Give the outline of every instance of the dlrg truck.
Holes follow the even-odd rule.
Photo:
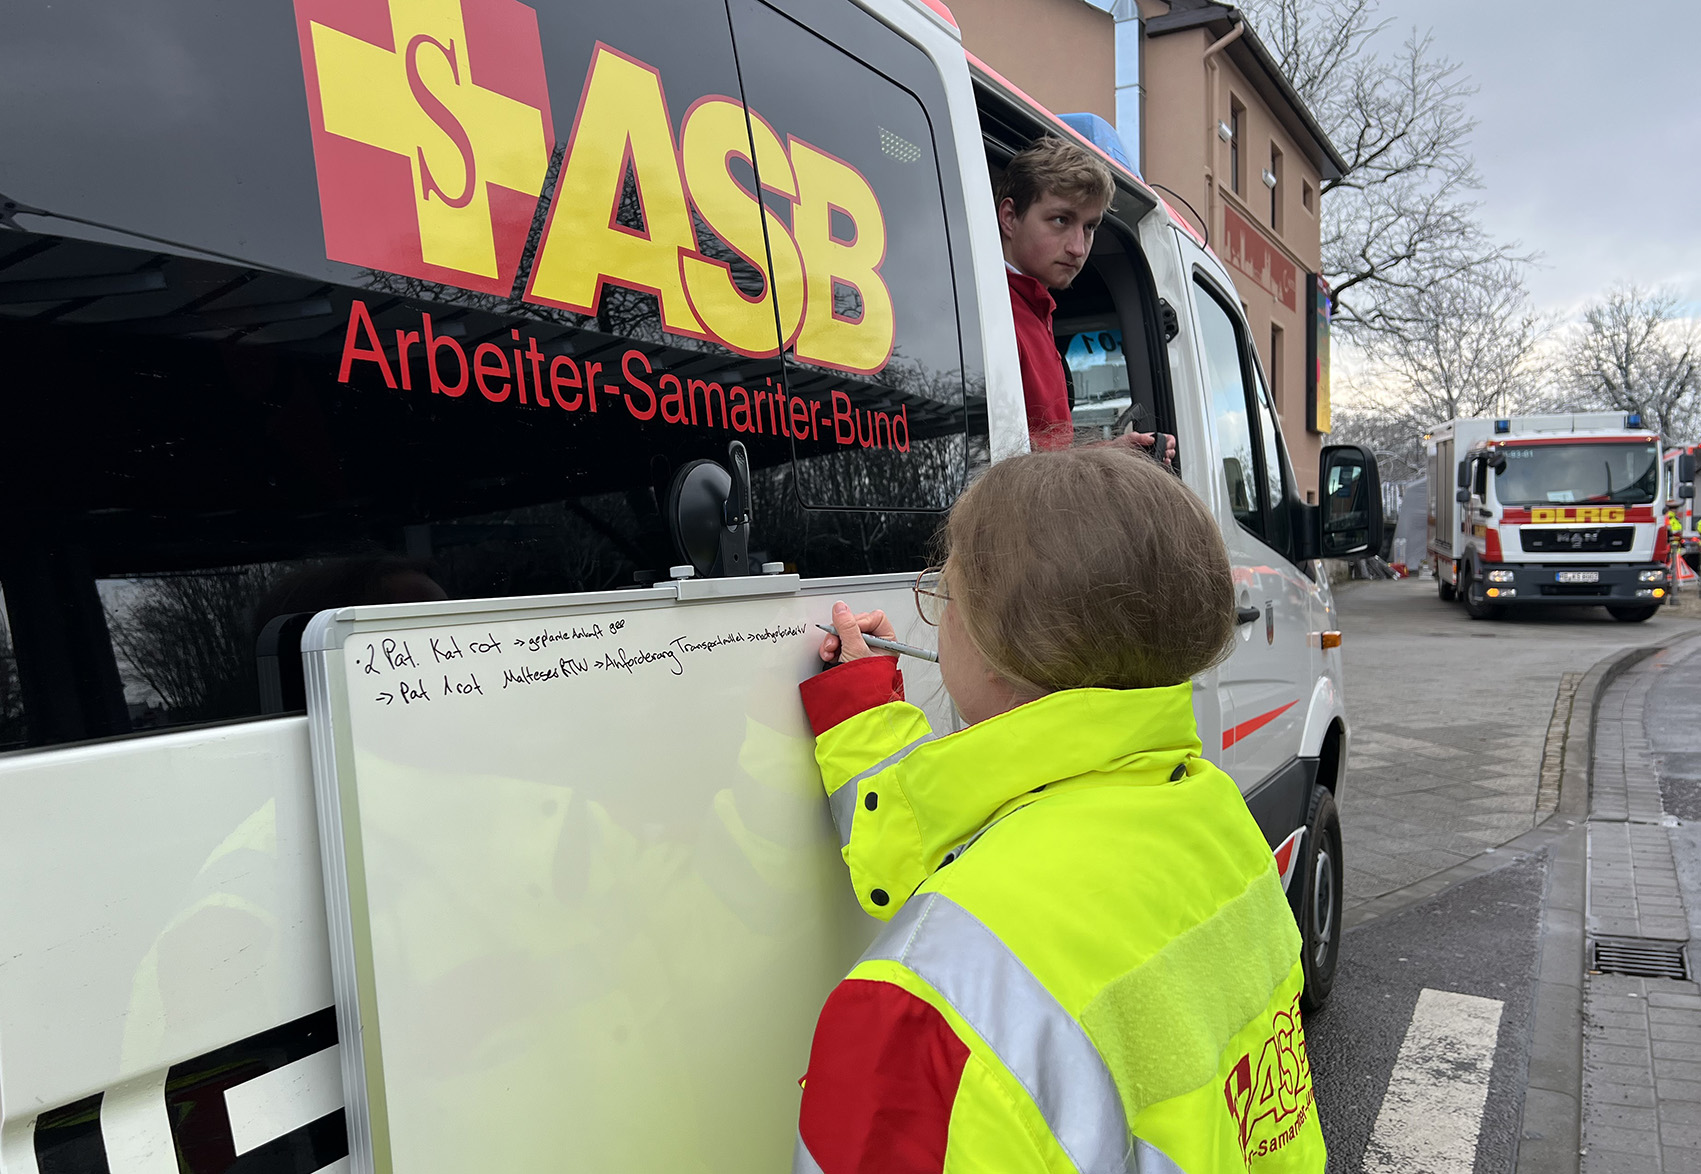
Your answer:
[[[1472,619],[1493,619],[1509,607],[1531,604],[1603,605],[1620,622],[1643,622],[1670,596],[1669,543],[1664,525],[1660,437],[1632,413],[1599,412],[1449,420],[1427,434],[1429,503],[1428,548],[1442,601],[1462,600]],[[1692,481],[1692,461],[1681,470]]]

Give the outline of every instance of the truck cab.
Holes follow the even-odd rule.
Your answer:
[[[1645,622],[1670,598],[1669,546],[1665,529],[1659,435],[1643,427],[1637,413],[1569,413],[1481,420],[1454,420],[1433,430],[1429,440],[1432,513],[1430,547],[1442,599],[1460,598],[1473,619],[1496,618],[1509,608],[1537,605],[1605,606],[1617,620]]]

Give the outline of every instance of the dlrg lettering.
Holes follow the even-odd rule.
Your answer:
[[[770,377],[754,388],[656,371],[648,355],[635,348],[623,352],[616,383],[603,363],[543,352],[535,338],[511,329],[511,345],[481,342],[469,353],[455,337],[434,332],[431,314],[422,312],[420,330],[395,330],[393,344],[381,338],[364,301],[356,298],[351,305],[337,380],[349,385],[359,363],[371,364],[388,388],[460,398],[473,388],[489,403],[590,413],[624,410],[632,419],[750,434],[765,434],[847,447],[882,448],[908,453],[910,444],[906,405],[893,412],[858,409],[844,391],[833,389],[825,400],[791,394]],[[418,381],[416,361],[423,365],[425,378]]]

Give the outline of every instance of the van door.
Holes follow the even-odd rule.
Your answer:
[[[1200,349],[1224,494],[1220,515],[1233,572],[1238,623],[1233,655],[1220,671],[1226,697],[1222,742],[1225,765],[1246,794],[1277,773],[1296,755],[1315,669],[1308,644],[1311,585],[1292,563],[1292,514],[1288,506],[1292,474],[1245,325],[1223,288],[1200,272],[1191,289],[1200,336]]]

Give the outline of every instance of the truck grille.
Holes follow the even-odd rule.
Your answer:
[[[1630,526],[1545,529],[1522,528],[1520,534],[1523,550],[1527,552],[1612,552],[1629,550],[1633,544],[1634,528]]]
[[[1609,596],[1612,590],[1611,585],[1584,584],[1540,584],[1540,594],[1546,596]]]

